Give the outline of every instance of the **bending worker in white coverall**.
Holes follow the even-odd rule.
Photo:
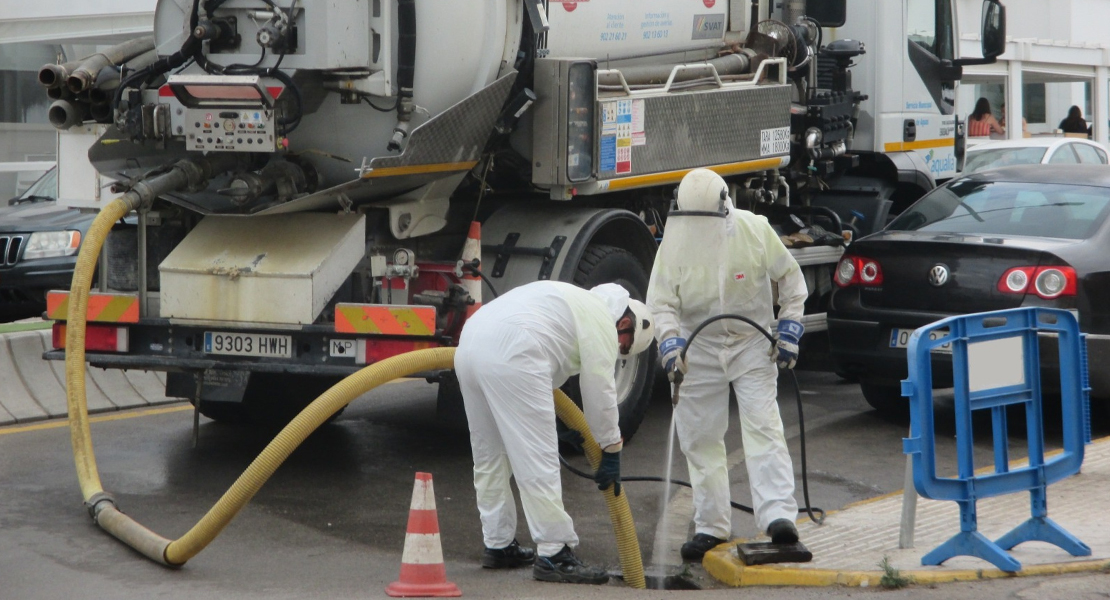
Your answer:
[[[797,263],[764,217],[733,207],[725,181],[711,170],[695,169],[685,176],[677,189],[676,210],[671,210],[650,280],[647,303],[655,317],[662,364],[673,382],[676,370],[684,374],[675,416],[679,444],[687,460],[693,490],[695,535],[680,548],[684,560],[700,560],[706,551],[726,541],[731,534],[730,485],[724,438],[728,424],[728,384],[732,386],[737,401],[755,518],[761,531],[766,531],[775,543],[796,543],[798,536],[794,522],[799,511],[794,496],[794,473],[777,404],[777,366],[792,369],[797,358],[806,285]],[[700,332],[682,361],[681,352],[693,330],[708,318],[727,313],[743,315],[769,330],[773,319],[772,280],[778,284],[779,319],[775,346],[748,324],[734,319],[717,321]]]
[[[533,578],[544,581],[602,584],[609,580],[606,570],[585,565],[572,552],[579,542],[572,520],[563,507],[553,391],[573,375],[579,375],[584,415],[594,438],[603,449],[601,465],[594,477],[600,490],[613,486],[615,495],[621,494],[619,467],[623,442],[619,428],[614,366],[619,354],[632,355],[647,349],[653,341],[654,329],[650,311],[618,284],[603,284],[588,291],[563,282],[538,281],[517,287],[481,307],[465,324],[455,356],[455,368],[462,392],[471,435],[475,485],[484,538],[483,567],[510,568],[533,564]],[[517,513],[509,477],[515,476],[530,533],[538,549],[522,548],[515,539]]]

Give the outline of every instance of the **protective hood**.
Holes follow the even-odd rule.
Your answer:
[[[731,204],[728,194],[727,185],[719,175],[706,169],[695,169],[686,175],[678,187],[674,206],[668,215],[659,253],[662,264],[675,268],[706,267],[718,264],[727,247],[725,238],[729,235],[731,229],[728,208]]]
[[[697,169],[688,174],[679,186],[675,210],[669,214],[649,285],[647,303],[656,317],[657,337],[685,336],[708,317],[729,313],[745,315],[766,327],[774,317],[771,279],[778,280],[788,272],[797,269],[797,264],[764,218],[732,207],[724,181],[712,171]],[[735,341],[757,334],[749,325],[730,320],[714,323],[704,332],[705,343]]]
[[[611,317],[611,321],[615,324],[623,315],[628,306],[630,295],[628,291],[621,285],[613,283],[606,283],[593,287],[588,291],[600,298],[605,302]]]

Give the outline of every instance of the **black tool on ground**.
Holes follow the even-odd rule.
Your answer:
[[[754,542],[750,543],[740,543],[736,545],[739,557],[748,566],[777,563],[796,562],[808,562],[812,560],[812,553],[800,542],[789,544],[775,544],[771,542]]]

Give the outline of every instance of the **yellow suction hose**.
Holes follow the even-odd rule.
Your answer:
[[[89,424],[85,384],[85,337],[88,299],[92,276],[103,244],[114,223],[137,207],[140,197],[129,193],[107,205],[92,223],[80,251],[71,285],[66,337],[66,369],[67,399],[72,448],[79,483],[84,500],[97,525],[155,562],[179,567],[204,549],[251,499],[284,461],[310,434],[340,409],[365,392],[394,379],[418,373],[453,368],[454,348],[439,348],[416,351],[390,358],[361,369],[323,393],[283,428],[200,521],[181,538],[171,541],[151,531],[118,510],[112,497],[103,490],[96,463]],[[626,582],[633,588],[646,588],[638,542],[626,495],[615,497],[611,488],[604,492],[618,540],[618,548]],[[586,441],[584,447],[592,468],[597,469],[602,451],[593,439],[582,413],[566,395],[555,390],[556,414],[569,426],[581,432]]]
[[[618,551],[626,584],[635,589],[647,589],[640,550],[635,528],[627,498],[627,489],[619,496],[614,495],[614,485],[603,491],[617,538]],[[602,450],[592,436],[582,412],[566,394],[557,388],[554,392],[557,417],[567,426],[578,431],[584,438],[583,447],[592,469],[596,471],[600,464]]]

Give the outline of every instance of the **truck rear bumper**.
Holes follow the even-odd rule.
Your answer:
[[[86,351],[86,361],[93,366],[104,368],[188,372],[223,370],[265,373],[285,373],[318,376],[345,376],[356,372],[369,364],[416,349],[448,345],[448,340],[394,336],[374,336],[336,333],[328,326],[313,325],[281,329],[230,325],[221,323],[183,324],[163,319],[146,319],[139,323],[127,325],[130,351],[125,353]],[[223,334],[260,333],[288,338],[290,348],[288,357],[235,356],[205,352],[205,335],[210,332]],[[65,360],[65,349],[54,349],[44,353],[43,358],[50,360]]]

